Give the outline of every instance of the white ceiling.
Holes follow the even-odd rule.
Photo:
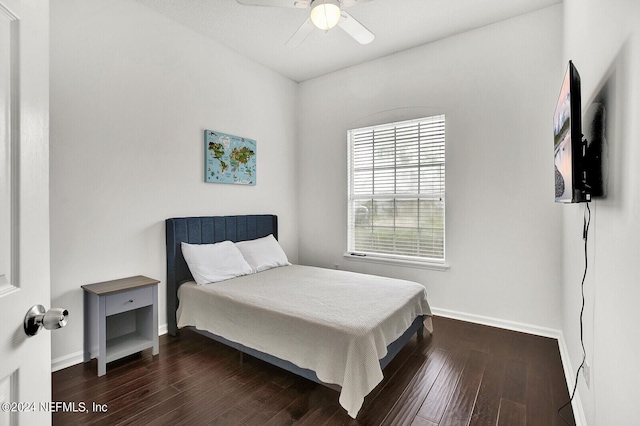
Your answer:
[[[367,45],[360,45],[338,27],[326,32],[316,29],[299,47],[292,49],[284,45],[309,15],[309,9],[249,6],[239,4],[234,0],[136,0],[148,7],[295,81],[299,82],[394,53],[549,6],[562,0],[373,0],[347,8],[348,12],[376,35],[375,41]]]

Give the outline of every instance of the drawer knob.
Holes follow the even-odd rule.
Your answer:
[[[132,299],[131,299],[127,302],[132,303],[135,301]]]

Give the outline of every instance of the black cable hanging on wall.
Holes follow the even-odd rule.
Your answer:
[[[566,407],[572,403],[576,392],[579,379],[579,373],[584,367],[586,360],[586,352],[584,344],[583,321],[583,317],[585,305],[585,299],[584,288],[588,267],[588,235],[591,218],[591,213],[589,203],[585,203],[585,209],[583,217],[583,233],[582,237],[584,242],[584,271],[581,283],[581,294],[582,298],[579,323],[580,323],[580,340],[582,351],[582,361],[577,370],[576,373],[574,385],[569,401],[558,409],[558,414],[566,424],[573,424],[575,423],[570,423],[562,416],[561,411]]]

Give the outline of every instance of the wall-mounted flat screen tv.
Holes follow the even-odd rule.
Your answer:
[[[555,202],[576,203],[590,201],[590,195],[587,189],[587,173],[585,169],[585,147],[582,136],[580,87],[580,78],[574,64],[570,61],[565,75],[555,111],[553,123],[554,133],[555,196]]]

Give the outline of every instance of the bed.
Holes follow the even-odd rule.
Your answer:
[[[422,336],[424,328],[431,332],[430,311],[423,286],[417,283],[348,272],[297,265],[278,266],[209,284],[199,285],[198,272],[192,274],[185,258],[185,253],[191,262],[190,245],[208,245],[230,241],[241,245],[278,237],[278,224],[276,215],[246,215],[178,218],[166,219],[167,281],[167,317],[169,334],[176,335],[178,328],[186,327],[262,360],[339,391],[339,401],[351,417],[355,418],[366,396],[383,378],[382,370],[415,334]]]

